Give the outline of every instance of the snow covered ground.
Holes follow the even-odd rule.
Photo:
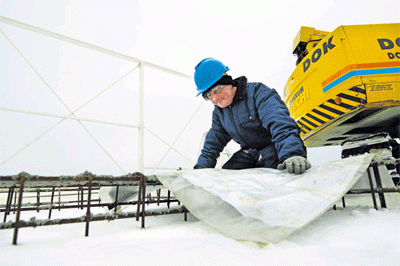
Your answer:
[[[90,222],[89,237],[84,237],[85,223],[61,225],[45,226],[34,228],[20,228],[17,246],[12,245],[13,229],[0,230],[0,265],[160,265],[359,265],[400,265],[400,207],[376,210],[367,206],[348,206],[343,209],[339,203],[337,210],[331,210],[304,228],[296,232],[280,243],[261,246],[254,243],[236,241],[226,237],[189,214],[188,221],[184,221],[183,214],[166,215],[146,218],[146,228],[142,229],[136,219],[124,219],[108,222]],[[53,212],[53,218],[74,215],[79,216],[84,215],[84,210],[64,210]],[[32,216],[39,216],[36,212],[26,213],[21,217],[25,220]],[[48,214],[43,211],[38,214],[44,217]]]

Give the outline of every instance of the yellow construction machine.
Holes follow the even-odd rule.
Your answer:
[[[310,27],[302,27],[294,40],[293,53],[298,57],[295,69],[285,85],[284,100],[291,114],[301,129],[301,136],[306,146],[315,147],[334,145],[341,145],[345,142],[367,137],[373,134],[384,132],[394,138],[398,138],[400,134],[400,23],[385,24],[341,26],[330,32],[317,30]]]

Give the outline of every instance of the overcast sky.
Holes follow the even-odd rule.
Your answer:
[[[245,75],[250,81],[262,82],[282,94],[284,85],[295,67],[295,58],[292,54],[293,40],[301,26],[310,26],[319,30],[332,31],[341,25],[387,23],[398,23],[400,15],[400,0],[377,0],[295,1],[290,0],[270,1],[174,1],[66,1],[36,1],[30,0],[16,1],[0,0],[0,15],[124,54],[190,75],[194,74],[194,66],[205,57],[214,57],[222,61],[231,69],[230,74],[234,77]],[[138,123],[138,91],[139,77],[137,69],[116,84],[112,84],[134,68],[136,64],[47,37],[0,22],[0,107],[48,113],[64,116],[79,108],[97,94],[109,87],[106,92],[75,113],[79,117],[119,122],[134,125]],[[0,174],[12,174],[26,171],[35,174],[77,174],[87,170],[100,174],[119,174],[136,171],[137,167],[137,130],[132,128],[107,126],[93,123],[83,123],[85,127],[75,121],[0,110]],[[163,159],[162,167],[190,167],[196,160],[202,134],[209,128],[212,105],[204,103],[196,115],[192,116],[203,100],[195,98],[196,90],[193,81],[145,68],[145,126],[157,136],[145,133],[145,165],[154,167]],[[176,142],[175,146],[178,151],[186,154],[187,159],[183,159],[176,152],[168,152],[168,146],[157,137],[161,137],[169,144]],[[53,126],[52,130],[40,136]],[[310,156],[314,159],[312,149]]]

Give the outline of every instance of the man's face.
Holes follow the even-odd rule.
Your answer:
[[[236,91],[236,87],[234,87],[231,85],[218,85],[213,88],[213,89],[206,93],[205,98],[211,100],[211,102],[221,108],[225,108],[231,104]]]

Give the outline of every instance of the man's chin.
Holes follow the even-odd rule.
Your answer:
[[[229,106],[232,102],[233,101],[223,101],[217,104],[217,106],[221,108],[225,108]]]

